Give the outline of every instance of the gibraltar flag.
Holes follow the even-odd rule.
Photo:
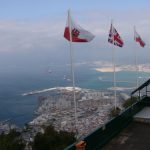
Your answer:
[[[66,28],[65,26],[64,36],[69,42],[70,40],[70,35],[69,24],[70,22],[71,30],[72,42],[90,42],[95,36],[93,34],[86,30],[81,27],[74,22],[71,18],[69,14],[68,13],[68,18]]]
[[[145,42],[141,39],[140,35],[137,33],[135,29],[134,30],[134,40],[139,43],[141,47],[144,47],[145,46]]]
[[[123,47],[124,44],[123,41],[117,31],[113,26],[111,22],[110,32],[109,33],[108,42],[117,46],[122,47]]]

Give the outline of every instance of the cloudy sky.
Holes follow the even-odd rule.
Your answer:
[[[69,62],[69,55],[68,42],[63,38],[63,34],[66,23],[67,14],[67,10],[70,9],[73,18],[79,25],[93,33],[96,37],[91,43],[74,43],[73,46],[76,62],[97,61],[106,60],[111,61],[112,45],[107,42],[111,19],[114,19],[114,25],[120,34],[124,42],[124,47],[122,48],[115,47],[116,51],[116,58],[119,63],[133,63],[134,59],[135,49],[137,49],[141,62],[149,62],[150,50],[150,42],[149,38],[150,32],[150,1],[148,0],[84,0],[11,0],[0,0],[0,67],[15,66],[35,66],[41,64],[45,65],[47,64],[59,62],[64,63]],[[137,31],[145,42],[147,47],[142,48],[133,41],[133,27],[135,24]]]

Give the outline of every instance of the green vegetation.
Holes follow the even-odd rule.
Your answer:
[[[112,110],[110,112],[110,118],[112,118],[118,116],[120,114],[121,110],[119,107],[114,108],[116,107],[112,108]]]
[[[20,133],[13,130],[8,134],[1,134],[0,137],[0,150],[24,150],[25,145],[24,144],[20,138]]]
[[[126,108],[127,108],[136,102],[137,102],[137,97],[133,97],[131,98],[130,98],[123,103],[123,107]]]
[[[69,145],[75,142],[76,138],[75,140],[75,135],[74,133],[64,132],[66,131],[61,131],[59,132],[55,131],[53,126],[48,126],[46,129],[44,134],[38,133],[35,138],[33,143],[32,144],[32,149],[35,150],[62,150]]]

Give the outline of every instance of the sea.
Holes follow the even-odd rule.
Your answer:
[[[22,96],[23,93],[31,92],[31,91],[47,89],[47,88],[71,86],[70,66],[68,65],[65,66],[61,65],[51,66],[42,66],[30,68],[30,69],[22,67],[21,68],[13,67],[5,69],[0,69],[0,121],[4,121],[6,120],[11,123],[15,124],[20,127],[23,127],[25,123],[31,122],[33,118],[36,117],[34,112],[37,108],[38,104],[38,97],[44,95],[44,93],[39,94],[35,95],[26,96]],[[93,66],[87,65],[80,65],[75,67],[75,86],[83,88],[101,90],[106,90],[113,86],[113,73],[109,72],[99,72],[94,69]],[[122,71],[116,73],[117,86],[122,87],[135,87],[136,78],[136,72]],[[150,73],[142,73],[142,76],[146,77],[150,76]]]

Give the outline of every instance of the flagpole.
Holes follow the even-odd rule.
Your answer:
[[[116,101],[116,68],[115,59],[115,55],[114,42],[114,32],[112,29],[113,34],[112,32],[113,36],[112,35],[113,39],[111,40],[113,40],[112,47],[112,56],[113,70],[113,85],[114,87],[113,86],[114,91],[114,95],[115,107],[115,111],[116,109],[116,104],[117,106]],[[113,19],[111,22],[113,28]]]
[[[114,87],[114,93],[115,107],[115,111],[116,109],[116,105],[117,107],[116,100],[116,70],[115,57],[115,50],[113,46],[113,69],[114,73],[113,73]]]
[[[78,123],[77,116],[77,105],[76,98],[75,89],[75,85],[74,70],[73,56],[72,43],[72,35],[71,30],[72,26],[70,18],[71,18],[70,15],[70,10],[68,10],[68,20],[69,30],[70,38],[69,42],[70,52],[70,56],[71,70],[72,79],[73,93],[74,106],[75,120],[75,131],[77,136],[78,134],[78,130],[77,121]]]
[[[137,49],[135,47],[135,60],[136,74],[136,88],[138,88],[139,84],[139,79],[138,81],[139,75],[139,71],[138,60],[137,53]],[[135,39],[135,35],[136,29],[134,25],[134,40],[137,40]]]

